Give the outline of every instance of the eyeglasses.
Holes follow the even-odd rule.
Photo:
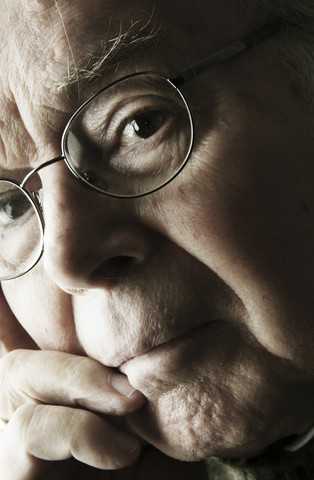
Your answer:
[[[62,155],[46,162],[31,171],[21,183],[7,178],[0,178],[0,281],[16,278],[24,274],[34,267],[43,253],[44,241],[44,219],[41,205],[42,185],[38,171],[58,161],[64,161],[72,173],[85,184],[102,194],[120,198],[135,198],[150,194],[165,186],[176,177],[186,164],[191,153],[194,139],[194,129],[191,111],[187,102],[179,87],[205,71],[233,57],[260,42],[266,38],[279,32],[282,27],[281,21],[275,21],[198,62],[170,79],[158,73],[147,72],[130,75],[111,84],[86,101],[71,117],[62,135],[61,146]]]

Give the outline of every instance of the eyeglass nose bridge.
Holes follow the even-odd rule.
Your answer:
[[[25,188],[26,183],[27,183],[34,174],[38,172],[42,169],[48,166],[58,162],[60,161],[64,161],[65,159],[65,157],[63,156],[59,156],[45,162],[41,164],[37,167],[30,171],[24,178],[20,184],[21,189],[22,188]]]

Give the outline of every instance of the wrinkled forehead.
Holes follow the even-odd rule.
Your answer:
[[[37,88],[40,81],[44,80],[49,88],[74,74],[76,70],[82,70],[88,61],[109,50],[118,36],[126,31],[133,22],[144,24],[148,17],[148,12],[138,12],[128,4],[122,9],[123,2],[100,0],[55,1],[51,0],[13,0],[9,2],[2,0],[4,11],[2,18],[2,30],[6,46],[6,59],[11,71],[15,70],[19,77],[28,81],[29,77],[36,78]],[[142,2],[144,6],[148,7],[149,2]]]
[[[101,60],[104,66],[110,66],[156,44],[155,40],[160,36],[172,48],[190,55],[192,50],[205,43],[207,51],[212,50],[227,42],[239,32],[240,4],[237,0],[198,0],[194,2],[170,0],[138,0],[134,2],[123,0],[15,0],[8,1],[2,0],[2,34],[5,38],[7,61],[13,74],[25,79],[35,90],[42,82],[48,89],[60,85],[68,79],[75,81],[75,75],[91,69],[97,65],[97,59]],[[164,49],[164,55],[168,55],[168,49]],[[195,54],[196,58],[203,53]]]

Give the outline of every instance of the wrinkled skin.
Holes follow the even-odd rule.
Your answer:
[[[105,197],[86,188],[60,163],[41,170],[44,191],[45,251],[40,263],[25,276],[2,284],[4,295],[15,317],[39,348],[90,357],[107,367],[119,369],[146,398],[145,404],[138,399],[131,411],[124,407],[122,428],[160,449],[164,453],[179,460],[198,460],[210,455],[249,456],[257,454],[273,442],[291,434],[304,432],[314,421],[311,408],[314,398],[313,340],[314,236],[314,180],[312,107],[295,95],[289,77],[276,60],[269,61],[257,48],[200,76],[183,89],[195,115],[196,141],[189,163],[177,178],[161,191],[140,199],[125,201]],[[159,44],[125,59],[92,83],[80,86],[80,99],[75,83],[69,95],[55,85],[62,83],[74,64],[83,65],[105,35],[113,37],[137,15],[131,6],[123,9],[124,1],[59,2],[59,12],[53,1],[3,2],[1,68],[1,175],[22,178],[31,167],[60,154],[60,137],[66,122],[82,101],[114,79],[136,71],[155,70],[170,75],[242,35],[237,1],[198,2],[191,19],[189,2],[181,2],[179,13],[174,1],[157,2],[155,15],[162,25]],[[153,1],[136,1],[136,11],[150,15]],[[259,13],[255,20],[257,26],[268,18]],[[120,257],[129,257],[127,262],[119,262]],[[22,7],[26,14],[17,15]]]

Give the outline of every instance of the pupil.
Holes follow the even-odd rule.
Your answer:
[[[11,198],[9,202],[6,203],[3,209],[6,215],[13,220],[17,219],[22,216],[29,210],[30,206],[30,204],[26,196],[22,195],[16,195]]]
[[[138,115],[131,123],[134,130],[142,139],[146,139],[153,135],[161,126],[164,120],[164,115],[160,112],[153,112],[148,113],[143,113]]]

